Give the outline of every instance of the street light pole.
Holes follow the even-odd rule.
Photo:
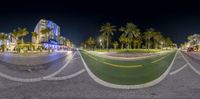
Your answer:
[[[100,50],[102,46],[102,40],[101,39],[99,40],[100,44]]]

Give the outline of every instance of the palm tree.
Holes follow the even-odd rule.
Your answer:
[[[115,40],[112,44],[115,50],[118,46],[120,44],[116,41]]]
[[[164,43],[165,47],[172,47],[173,43],[169,37],[168,36],[165,40],[165,45]]]
[[[151,40],[154,34],[155,30],[152,28],[150,28],[145,31],[147,32],[144,32],[144,37],[147,50],[148,49],[150,49],[151,44]]]
[[[45,41],[48,42],[51,29],[50,28],[46,28],[40,31],[44,36],[45,34]]]
[[[21,37],[21,41],[22,40],[24,36],[28,35],[29,33],[26,28],[21,28],[19,27],[17,31],[18,33],[18,37]]]
[[[49,37],[51,29],[50,28],[46,28],[40,31],[44,36],[45,34],[45,41],[48,42],[49,42]],[[48,43],[48,52],[50,52],[50,47]]]
[[[8,38],[7,34],[2,32],[1,34],[0,32],[0,39],[2,42],[1,49],[2,47],[2,52],[6,51],[5,50],[5,46],[6,46],[5,42]]]
[[[121,44],[121,49],[123,49],[125,44],[127,45],[128,41],[128,40],[125,35],[126,34],[121,34],[121,37],[120,35],[119,40]]]
[[[135,42],[134,46],[137,46],[137,49],[141,48],[141,43],[142,45],[143,39],[141,35],[139,36],[136,38],[135,37],[135,41],[133,42]]]
[[[158,46],[160,42],[163,37],[161,33],[159,32],[154,32],[154,36],[153,37],[154,41],[154,45],[155,49],[158,49]]]
[[[106,38],[106,43],[107,41],[106,45],[108,50],[109,44],[109,40],[112,35],[114,35],[114,31],[116,31],[115,26],[116,28],[116,26],[109,24],[111,23],[107,23],[103,25],[102,24],[100,31],[105,38]]]
[[[19,43],[18,41],[18,37],[19,39],[21,36],[21,40],[22,40],[24,36],[28,35],[29,33],[26,28],[22,28],[18,27],[18,28],[13,30],[13,32],[11,32],[11,34],[15,39],[17,43]]]
[[[126,24],[126,27],[122,27],[118,30],[124,32],[125,34],[128,38],[128,48],[131,48],[131,43],[133,39],[133,38],[137,38],[140,34],[140,31],[135,24],[129,22],[129,23]]]
[[[94,38],[90,37],[89,38],[86,42],[89,47],[94,49],[94,47],[95,43],[96,43]]]
[[[34,39],[35,37],[37,41],[38,36],[37,32],[32,32],[32,36]]]
[[[19,33],[18,33],[16,29],[15,29],[11,32],[11,36],[15,39],[16,43],[18,42]]]

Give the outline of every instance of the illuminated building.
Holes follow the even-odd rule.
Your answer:
[[[48,49],[48,48],[53,49],[60,49],[65,47],[63,41],[60,40],[60,27],[56,24],[53,22],[49,20],[47,20],[41,19],[37,24],[34,30],[34,32],[36,32],[38,36],[36,37],[32,37],[32,43],[35,44],[42,44],[43,46],[44,47]],[[48,28],[49,30],[50,28],[50,32],[47,34],[46,35],[41,32],[43,30]]]
[[[11,51],[13,51],[15,48],[17,44],[17,40],[13,37],[12,36],[10,33],[6,34],[8,37],[9,38],[4,41],[0,40],[0,47],[1,45],[5,45],[6,49],[6,50]],[[4,43],[5,44],[3,44],[3,43]]]

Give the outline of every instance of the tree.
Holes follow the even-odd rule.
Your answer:
[[[105,23],[107,24],[103,24],[101,27],[100,31],[102,34],[106,39],[106,46],[108,50],[109,45],[109,41],[110,37],[114,35],[114,31],[116,31],[115,26],[116,28],[116,26],[109,24],[111,23]]]
[[[200,40],[200,35],[198,34],[194,34],[187,37],[187,38],[191,46],[192,45],[193,46],[197,44],[198,43],[196,42]]]
[[[69,39],[65,39],[65,45],[69,48],[73,47],[71,46],[73,45],[71,40]]]
[[[164,43],[165,47],[172,47],[173,45],[173,43],[169,37],[168,36],[165,40],[165,45]]]
[[[29,33],[26,28],[20,28],[19,26],[18,31],[19,38],[20,36],[22,41],[23,39],[23,37],[29,34]]]
[[[115,50],[118,46],[120,44],[116,41],[115,40],[112,44]]]
[[[154,32],[153,37],[154,41],[154,45],[155,49],[158,49],[158,46],[163,37],[161,33],[159,32]]]
[[[51,29],[50,28],[46,28],[40,31],[44,36],[45,34],[45,41],[48,42]]]
[[[121,44],[121,49],[123,49],[125,44],[127,45],[128,41],[128,40],[125,35],[126,34],[121,34],[121,37],[120,35],[119,40]]]
[[[51,29],[50,28],[46,28],[40,31],[44,36],[45,34],[45,41],[48,42],[49,42],[49,36]],[[48,43],[48,52],[50,52],[50,48]]]
[[[147,32],[144,32],[144,34],[145,44],[147,49],[150,49],[151,44],[151,40],[154,34],[155,30],[152,28],[150,28],[145,31]]]
[[[11,32],[11,34],[15,39],[17,43],[19,43],[18,40],[18,38],[22,37],[21,38],[21,42],[23,38],[23,37],[29,34],[28,30],[26,28],[22,28],[18,27],[18,28],[13,30],[13,32]]]
[[[135,37],[134,44],[135,42],[134,46],[138,46],[137,47],[137,49],[141,48],[141,45],[143,41],[142,36],[138,36],[136,39]],[[134,47],[134,48],[135,48],[136,47]]]
[[[94,38],[90,37],[89,38],[86,42],[89,47],[94,49],[94,47],[95,43],[96,43]]]
[[[131,48],[131,43],[133,39],[138,37],[140,35],[140,31],[135,24],[129,22],[129,23],[126,24],[126,27],[122,27],[118,30],[124,32],[125,34],[128,38],[128,48]]]
[[[11,35],[15,40],[17,44],[18,40],[19,35],[16,29],[14,29],[11,33]]]
[[[32,36],[34,39],[35,37],[37,41],[38,36],[37,32],[32,32]]]
[[[66,39],[65,37],[61,36],[59,36],[58,39],[60,44],[64,44],[64,43]]]
[[[8,38],[7,34],[2,32],[1,34],[0,32],[0,40],[2,41],[1,48],[2,48],[2,52],[6,51],[5,50],[5,46],[6,46],[5,42]]]

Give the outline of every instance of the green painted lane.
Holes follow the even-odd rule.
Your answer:
[[[104,58],[90,54],[85,51],[80,51],[83,57],[83,58],[90,69],[96,76],[105,81],[108,82],[116,84],[125,85],[134,85],[141,84],[152,81],[162,75],[171,63],[175,55],[176,51],[173,51],[165,55],[155,57],[147,59],[134,61],[121,61],[109,59]]]

